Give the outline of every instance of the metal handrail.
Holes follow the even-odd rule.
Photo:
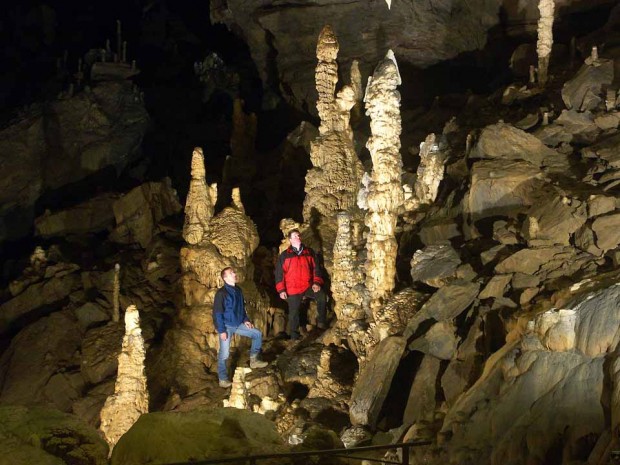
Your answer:
[[[390,462],[383,459],[376,459],[360,457],[349,457],[349,455],[358,452],[365,452],[381,450],[398,449],[402,449],[402,462],[398,465],[409,465],[409,449],[413,447],[433,444],[431,441],[420,441],[418,442],[399,443],[377,446],[366,446],[341,449],[334,449],[310,451],[304,451],[273,454],[263,454],[222,458],[188,462],[178,462],[167,465],[207,465],[222,464],[234,462],[246,462],[250,465],[256,465],[257,461],[276,458],[285,458],[317,456],[328,456],[352,458],[376,461],[380,461],[386,463],[399,463],[397,462]]]

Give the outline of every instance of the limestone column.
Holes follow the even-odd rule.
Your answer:
[[[370,308],[372,313],[376,312],[393,291],[395,279],[397,250],[398,246],[395,236],[398,212],[404,202],[404,193],[401,185],[402,161],[399,150],[400,146],[401,120],[399,108],[400,104],[400,95],[396,87],[402,83],[394,53],[390,50],[383,61],[377,66],[373,75],[369,80],[364,101],[366,105],[366,113],[371,119],[370,125],[372,134],[367,143],[373,162],[373,169],[370,180],[367,201],[368,211],[364,222],[369,229],[367,240],[366,284],[370,297]]]
[[[326,268],[331,271],[331,257],[337,229],[335,216],[338,211],[356,211],[356,197],[363,171],[362,166],[355,151],[353,133],[350,124],[351,110],[359,98],[359,84],[345,85],[336,96],[336,87],[338,80],[338,65],[336,60],[339,48],[338,39],[329,24],[320,33],[316,51],[318,62],[315,75],[318,96],[317,109],[320,118],[319,135],[311,144],[310,156],[313,167],[307,174],[305,187],[306,195],[303,208],[304,223],[312,225],[314,235],[318,236],[325,258]]]
[[[338,212],[337,217],[338,229],[333,251],[333,262],[331,290],[335,304],[334,311],[338,320],[336,326],[344,334],[347,328],[352,321],[365,319],[363,304],[365,289],[362,284],[364,279],[362,269],[357,260],[357,254],[353,246],[350,215],[346,212]]]
[[[538,65],[538,72],[539,86],[545,86],[548,79],[548,70],[553,42],[554,3],[554,0],[539,0],[538,7],[540,13],[540,17],[538,23],[538,38],[537,43]]]
[[[100,428],[106,440],[110,446],[110,452],[123,434],[136,422],[141,415],[148,412],[149,397],[147,389],[146,375],[144,370],[145,350],[144,341],[141,333],[139,312],[135,305],[127,307],[125,314],[125,335],[123,339],[121,352],[118,358],[118,371],[114,394],[107,398],[100,414],[101,422]]]

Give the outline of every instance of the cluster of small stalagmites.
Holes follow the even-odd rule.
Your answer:
[[[398,214],[404,200],[404,194],[401,184],[402,160],[399,152],[400,148],[401,119],[400,114],[400,95],[396,87],[402,82],[393,53],[389,51],[385,58],[376,68],[374,74],[369,80],[365,95],[366,113],[371,119],[370,125],[372,134],[367,143],[373,162],[373,167],[366,201],[368,210],[364,221],[369,230],[367,240],[366,287],[370,295],[370,306],[373,313],[378,310],[394,288],[396,258],[398,246],[395,237]]]
[[[112,449],[119,439],[138,419],[141,415],[148,412],[149,398],[144,367],[145,355],[145,348],[140,325],[140,319],[138,309],[132,305],[127,308],[125,314],[125,334],[123,339],[121,352],[118,358],[118,372],[116,380],[114,394],[107,399],[100,413],[101,423],[100,429]]]

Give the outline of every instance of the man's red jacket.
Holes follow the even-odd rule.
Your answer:
[[[311,285],[316,284],[323,286],[324,280],[314,252],[311,248],[306,248],[303,244],[299,253],[291,246],[281,253],[276,264],[275,273],[276,289],[278,293],[285,291],[289,295],[303,294]]]

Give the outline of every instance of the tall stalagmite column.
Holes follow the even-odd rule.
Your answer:
[[[319,36],[317,47],[318,62],[315,75],[318,95],[317,108],[321,123],[319,127],[319,137],[311,143],[311,151],[310,156],[313,167],[306,176],[306,196],[303,209],[304,222],[313,225],[321,240],[328,270],[331,268],[331,256],[337,229],[335,216],[338,211],[348,211],[356,209],[356,196],[363,171],[362,166],[356,154],[353,139],[353,132],[350,125],[350,112],[356,101],[356,90],[348,84],[335,96],[336,85],[338,81],[338,65],[336,61],[339,45],[331,26],[325,26]]]
[[[135,305],[127,308],[125,314],[125,335],[123,339],[121,352],[118,358],[118,371],[114,394],[107,399],[100,413],[101,423],[100,429],[109,445],[111,451],[120,438],[138,419],[141,415],[148,412],[149,398],[144,367],[145,353],[144,341],[141,333],[139,312]]]
[[[367,241],[366,286],[370,295],[370,307],[373,315],[391,293],[394,287],[396,267],[397,244],[395,234],[398,212],[405,198],[401,184],[402,161],[399,150],[400,146],[401,120],[399,108],[400,104],[400,95],[396,87],[402,83],[394,53],[390,50],[383,61],[377,66],[373,75],[369,80],[365,95],[366,113],[371,119],[370,125],[372,134],[367,143],[373,162],[373,168],[367,201],[368,207],[365,222],[369,230]]]
[[[537,43],[538,65],[538,80],[540,86],[545,86],[548,79],[548,70],[553,42],[554,3],[554,0],[539,0],[538,7],[540,13],[540,17],[538,23],[538,38]]]

